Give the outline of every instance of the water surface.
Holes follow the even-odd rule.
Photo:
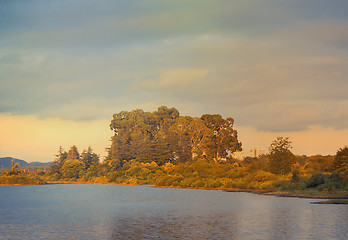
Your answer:
[[[348,239],[348,205],[322,205],[310,204],[314,199],[286,198],[258,195],[250,193],[238,193],[219,191],[184,189],[156,188],[149,186],[128,186],[118,185],[59,184],[55,185],[29,186],[0,186],[0,239],[198,239],[327,239]]]

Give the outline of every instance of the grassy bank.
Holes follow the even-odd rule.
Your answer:
[[[322,201],[316,202],[312,202],[312,204],[348,204],[348,199],[334,199],[332,200]]]
[[[324,199],[348,199],[348,191],[344,190],[337,190],[333,191],[313,189],[298,190],[286,191],[279,189],[242,189],[234,188],[212,187],[194,187],[172,186],[165,186],[148,183],[146,184],[153,185],[157,188],[175,188],[192,189],[215,190],[220,190],[228,192],[245,192],[263,195],[269,195],[281,197],[294,197],[303,198]],[[133,183],[125,183],[119,182],[119,183],[103,181],[92,181],[92,182],[77,180],[72,180],[68,181],[64,180],[66,181],[61,181],[47,182],[47,184],[105,184],[128,185],[145,185],[138,183],[139,184]]]

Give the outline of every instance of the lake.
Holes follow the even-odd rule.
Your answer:
[[[324,205],[310,204],[314,199],[287,198],[259,195],[248,193],[238,193],[209,190],[154,188],[149,186],[101,185],[76,184],[54,184],[37,186],[0,186],[0,239],[130,239],[282,239],[348,239],[348,205]]]

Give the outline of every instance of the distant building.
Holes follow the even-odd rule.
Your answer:
[[[264,150],[258,149],[254,148],[256,149],[251,149],[250,152],[250,157],[255,158],[257,158],[261,156],[266,154],[266,151]]]

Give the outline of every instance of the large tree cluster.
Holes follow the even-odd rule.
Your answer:
[[[160,165],[167,162],[176,163],[185,162],[191,160],[195,157],[203,157],[212,160],[221,160],[234,151],[241,150],[241,144],[238,140],[237,135],[237,131],[233,129],[234,120],[230,118],[223,119],[221,115],[215,115],[205,114],[200,118],[180,115],[177,109],[160,106],[157,111],[151,112],[145,112],[140,109],[129,111],[122,111],[114,115],[110,125],[110,129],[114,131],[114,135],[111,140],[111,145],[108,151],[107,161],[111,165],[116,166],[121,165],[131,160],[135,160],[141,162],[155,162]]]

